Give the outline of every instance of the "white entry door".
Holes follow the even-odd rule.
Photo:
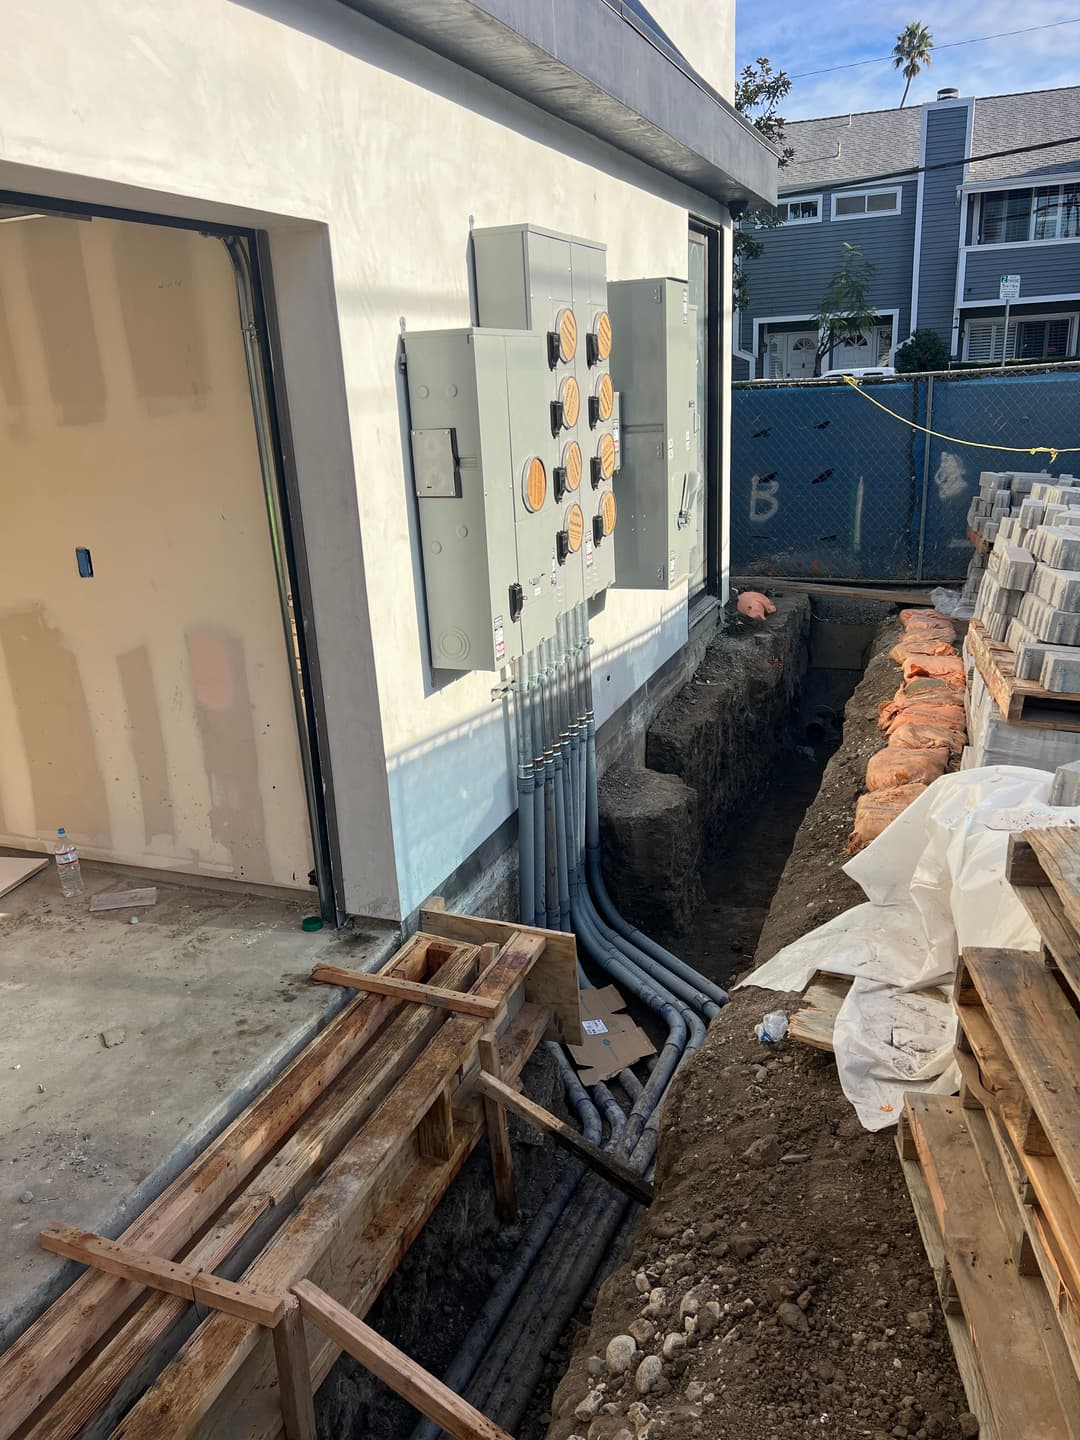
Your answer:
[[[813,377],[817,342],[817,331],[772,334],[769,338],[767,352],[767,378],[774,379],[792,378],[797,379]]]
[[[877,326],[854,339],[834,347],[828,368],[839,369],[850,369],[882,366],[888,364],[892,345],[892,323]]]

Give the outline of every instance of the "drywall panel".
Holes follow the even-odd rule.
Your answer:
[[[504,705],[491,697],[498,676],[432,674],[428,659],[415,503],[408,469],[406,387],[398,365],[401,323],[417,331],[470,324],[468,226],[533,222],[606,242],[610,279],[684,272],[688,210],[725,224],[728,214],[710,201],[363,19],[334,0],[250,0],[243,5],[201,0],[166,8],[141,0],[106,0],[92,9],[60,0],[46,12],[21,0],[5,12],[12,64],[0,92],[0,186],[264,226],[270,232],[297,479],[308,546],[345,897],[354,914],[405,915],[460,865],[514,810],[513,758]],[[594,618],[593,662],[604,675],[597,714],[610,714],[666,660],[686,634],[685,599],[622,590]],[[730,34],[728,4],[713,39]]]
[[[91,857],[306,889],[311,849],[295,725],[230,262],[220,241],[189,231],[112,221],[38,218],[0,225],[0,285],[7,370],[0,378],[0,844],[47,845],[60,824]]]

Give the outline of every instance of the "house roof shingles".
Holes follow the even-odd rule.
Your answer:
[[[781,173],[781,193],[791,193],[818,185],[851,183],[867,177],[889,175],[919,166],[921,107],[855,113],[787,123],[787,143],[795,148],[795,156]],[[1012,148],[1026,140],[1033,143],[1080,135],[1080,86],[976,98],[971,154],[978,155]],[[1060,147],[977,162],[969,166],[969,181],[1035,177],[1080,170],[1080,140]]]

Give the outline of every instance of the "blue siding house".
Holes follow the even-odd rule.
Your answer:
[[[896,348],[917,328],[931,328],[946,342],[954,363],[991,363],[1005,359],[1065,359],[1080,355],[1080,142],[1047,144],[1080,135],[1080,86],[976,99],[948,89],[924,106],[860,113],[789,123],[786,134],[795,156],[781,174],[777,228],[754,229],[765,250],[760,258],[743,262],[750,297],[736,330],[735,378],[805,378],[814,375],[818,333],[812,320],[826,286],[841,262],[844,242],[856,245],[875,267],[868,296],[878,312],[874,329],[825,356],[821,369],[890,365]],[[1007,335],[999,285],[1002,274],[1021,275],[1020,298],[1010,306]]]

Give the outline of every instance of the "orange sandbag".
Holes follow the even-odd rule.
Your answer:
[[[854,855],[884,831],[887,826],[928,788],[925,783],[909,783],[902,785],[879,790],[861,796],[857,802],[853,829],[848,843],[847,854]]]
[[[912,699],[926,700],[932,697],[948,698],[951,704],[954,692],[945,680],[936,677],[924,676],[917,676],[901,685],[895,698],[899,700],[901,696]]]
[[[917,655],[906,659],[901,663],[904,682],[920,676],[928,676],[942,679],[953,689],[963,693],[966,683],[963,660],[960,656],[952,655],[939,656]]]
[[[953,691],[955,703],[946,705],[933,701],[917,702],[907,706],[894,715],[885,728],[886,734],[892,735],[905,724],[928,724],[963,732],[966,726],[966,718],[964,708]]]
[[[878,712],[878,727],[887,732],[897,716],[915,710],[941,708],[951,713],[939,717],[936,723],[951,723],[958,721],[961,729],[966,718],[958,694],[942,681],[934,680],[927,682],[934,687],[929,692],[901,687],[892,698],[882,703]],[[917,718],[931,718],[921,715]]]
[[[928,784],[943,775],[947,767],[949,756],[947,748],[943,746],[929,750],[912,750],[895,747],[886,747],[870,758],[866,773],[866,788],[871,792],[917,783]]]
[[[890,658],[897,663],[901,663],[912,656],[919,655],[953,655],[957,653],[953,646],[933,636],[909,635],[899,641],[890,652]]]
[[[890,735],[888,743],[892,747],[917,750],[946,747],[954,757],[959,757],[966,743],[966,734],[963,730],[936,724],[905,720],[901,717],[900,722]]]
[[[928,624],[949,626],[954,628],[952,619],[933,609],[923,608],[909,608],[901,611],[899,618],[902,626],[906,629],[916,625]]]

